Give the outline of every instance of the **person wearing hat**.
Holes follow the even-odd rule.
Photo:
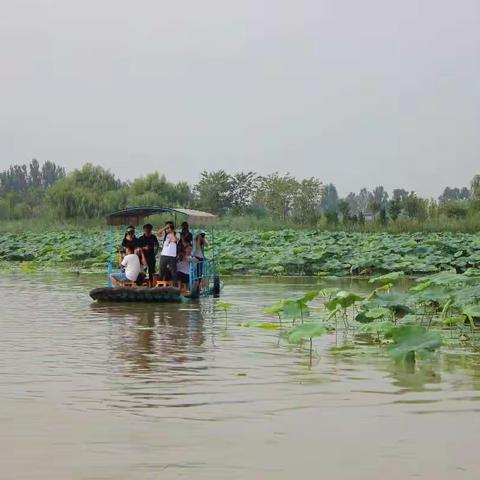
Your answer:
[[[142,249],[148,269],[148,275],[150,286],[154,285],[153,284],[153,276],[155,272],[156,255],[159,249],[159,243],[157,237],[152,233],[153,227],[151,224],[145,224],[143,227],[143,234],[138,240],[138,246]]]

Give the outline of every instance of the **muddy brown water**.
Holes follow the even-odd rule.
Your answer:
[[[295,477],[337,479],[478,479],[480,475],[480,357],[459,352],[444,351],[412,372],[395,366],[378,348],[360,345],[337,348],[334,335],[316,339],[313,367],[309,368],[308,349],[286,344],[277,331],[239,326],[242,322],[266,320],[261,309],[277,299],[307,292],[314,279],[227,279],[221,300],[234,303],[226,324],[223,312],[214,312],[212,299],[178,305],[118,304],[94,304],[88,296],[89,289],[102,284],[104,278],[94,275],[4,273],[0,278],[0,479],[80,479],[84,480],[181,479],[291,479]],[[361,282],[344,281],[344,285],[361,291],[367,287]]]

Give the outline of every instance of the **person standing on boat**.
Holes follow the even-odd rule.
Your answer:
[[[159,274],[161,280],[166,280],[167,270],[169,268],[171,275],[173,284],[176,284],[177,280],[177,246],[178,238],[175,231],[174,222],[168,221],[163,228],[158,230],[157,234],[158,236],[165,235],[162,249],[160,257]]]
[[[198,260],[197,267],[197,276],[200,277],[204,276],[205,272],[204,273],[205,247],[209,245],[205,237],[206,235],[204,231],[202,231],[195,237],[194,256]]]
[[[131,226],[128,226],[124,237],[121,244],[122,248],[122,251],[125,252],[128,247],[130,247],[134,249],[138,246],[138,240],[136,236],[135,235],[135,230],[134,226],[130,225]]]
[[[188,246],[192,246],[193,242],[193,236],[191,232],[190,231],[188,222],[184,221],[181,225],[182,228],[180,232],[180,239],[178,243],[178,249],[177,247],[178,253],[177,251],[178,255],[182,254]]]
[[[152,286],[153,280],[153,276],[155,273],[156,265],[156,255],[159,249],[159,243],[157,237],[152,233],[153,227],[150,223],[143,226],[143,234],[138,240],[138,246],[142,249],[148,269],[148,275],[150,286]]]

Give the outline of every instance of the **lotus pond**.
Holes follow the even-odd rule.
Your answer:
[[[370,292],[362,294],[354,290],[348,291],[335,287],[313,289],[298,298],[282,299],[264,309],[264,314],[278,316],[277,322],[271,324],[257,323],[258,328],[281,329],[288,342],[299,343],[309,340],[310,361],[313,353],[313,339],[334,332],[337,339],[341,333],[343,346],[360,341],[386,346],[385,352],[398,363],[414,365],[418,358],[427,358],[443,345],[455,349],[462,348],[474,354],[480,354],[480,332],[477,327],[480,320],[480,270],[468,269],[465,273],[443,272],[418,279],[408,288],[394,291],[394,284],[402,282],[405,277],[404,272],[394,272],[371,278],[368,283],[371,288]],[[219,301],[216,306],[227,312],[233,305]],[[322,299],[318,305],[310,306],[316,299]]]
[[[260,232],[218,231],[216,237],[219,272],[224,274],[279,275],[332,275],[336,276],[367,275],[401,271],[409,275],[423,275],[448,270],[463,272],[469,268],[480,268],[480,235],[440,233],[434,234],[375,234],[284,230]],[[12,264],[20,263],[22,268],[28,270],[61,268],[104,272],[108,257],[108,237],[104,230],[73,230],[60,232],[0,234],[0,261],[3,269],[18,267]],[[115,243],[120,244],[122,231],[117,231]]]
[[[227,277],[223,297],[182,304],[93,304],[87,292],[106,278],[99,274],[4,271],[0,279],[0,322],[2,345],[0,352],[0,446],[4,478],[35,479],[209,479],[288,479],[300,475],[346,480],[395,478],[478,479],[477,443],[480,424],[480,362],[477,321],[480,290],[480,272],[471,268],[462,273],[441,272],[411,280],[400,271],[363,280],[340,278],[291,278]]]

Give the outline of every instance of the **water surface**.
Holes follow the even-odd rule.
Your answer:
[[[480,472],[477,454],[480,436],[480,358],[458,352],[444,352],[412,371],[396,367],[377,347],[354,345],[339,349],[334,335],[316,340],[314,362],[310,369],[307,349],[287,344],[277,332],[239,326],[243,322],[264,320],[262,308],[280,298],[305,293],[314,280],[226,279],[222,300],[236,304],[226,322],[223,313],[213,311],[213,298],[197,303],[165,305],[135,304],[94,304],[87,292],[104,281],[97,275],[42,274],[31,276],[18,273],[0,277],[0,451],[2,479],[208,479],[291,479],[297,476],[334,479],[478,479]],[[365,283],[343,281],[358,290],[366,289]]]

